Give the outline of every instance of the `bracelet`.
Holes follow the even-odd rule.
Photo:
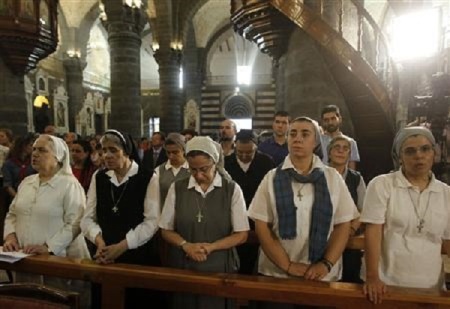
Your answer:
[[[180,248],[182,248],[187,242],[188,241],[184,240],[177,246]]]
[[[289,271],[292,264],[292,263],[290,260],[288,267],[286,271],[286,272],[289,276]]]
[[[319,262],[325,265],[328,271],[329,272],[330,272],[334,265],[332,262],[325,258],[324,258]]]

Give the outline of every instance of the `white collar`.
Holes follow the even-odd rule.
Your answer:
[[[400,169],[400,170],[396,171],[395,174],[395,185],[402,188],[410,188],[415,187],[415,186],[411,184]],[[438,185],[438,183],[433,173],[431,173],[431,178],[427,188],[424,190],[428,190],[436,192],[440,192],[442,191],[442,187]]]
[[[189,169],[189,166],[187,160],[185,160],[185,161],[182,165],[177,168],[172,165],[171,166],[170,160],[167,160],[167,161],[164,166],[166,170],[174,169],[178,169],[182,168]]]
[[[190,176],[188,185],[187,189],[195,188],[196,191],[200,193],[204,196],[208,193],[212,191],[214,188],[215,187],[222,187],[222,178],[216,170],[216,172],[215,176],[212,182],[206,191],[206,192],[203,191],[200,186],[192,175]]]
[[[128,181],[129,178],[137,174],[139,169],[139,167],[137,163],[133,161],[130,168],[120,183],[119,183],[117,178],[116,175],[113,170],[109,170],[105,173],[110,177],[111,184],[112,182],[115,186],[119,186],[127,181]]]
[[[300,171],[295,168],[291,160],[290,155],[287,155],[282,165],[281,169],[283,170],[291,168],[298,172],[298,173],[302,173],[304,171]],[[313,154],[313,159],[311,168],[308,172],[308,175],[313,169],[317,168],[321,168],[322,170],[325,166],[318,156],[314,155]]]

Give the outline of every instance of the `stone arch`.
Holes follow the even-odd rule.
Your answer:
[[[218,30],[217,32],[212,35],[205,48],[205,53],[206,57],[202,58],[204,59],[204,63],[202,65],[203,71],[207,76],[209,73],[210,63],[213,55],[215,51],[222,42],[224,40],[233,34],[233,30],[232,29],[231,24],[227,24]]]
[[[255,113],[253,100],[245,94],[241,93],[236,93],[227,97],[224,101],[222,105],[222,115],[226,118],[231,118],[235,119],[244,118],[252,118]]]

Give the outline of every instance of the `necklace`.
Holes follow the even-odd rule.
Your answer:
[[[201,223],[204,216],[203,217],[203,213],[202,209],[204,208],[205,201],[205,198],[203,198],[202,204],[201,208],[199,202],[198,203],[198,198],[196,195],[196,202],[198,211],[196,216],[198,224],[199,223]]]
[[[113,204],[112,211],[115,215],[117,213],[119,209],[118,210],[118,205],[120,202],[126,190],[127,186],[129,182],[128,180],[125,184],[124,188],[123,188],[119,197],[117,201],[115,201],[113,189],[113,185],[111,182],[110,187],[110,191]]]
[[[418,207],[420,202],[420,194],[416,204],[413,199],[410,192],[410,188],[408,188],[408,192],[409,196],[414,208],[415,214],[418,220],[418,226],[417,224],[418,233],[422,233],[421,232],[424,227],[425,221],[424,219],[426,214],[429,207],[431,192],[430,192],[428,196],[428,200],[426,206],[425,211],[424,211],[422,216],[419,215],[419,211]]]
[[[299,201],[302,201],[303,193],[302,195],[302,190],[306,184],[307,183],[303,183],[300,187],[298,191],[297,192],[297,196],[299,199]]]

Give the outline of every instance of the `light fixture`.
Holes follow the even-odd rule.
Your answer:
[[[142,4],[142,1],[140,0],[123,0],[123,4],[133,8],[140,8]]]
[[[49,103],[48,100],[45,96],[39,95],[34,99],[33,106],[37,108],[41,108],[45,103],[48,107]]]
[[[160,47],[158,42],[154,41],[151,46],[152,46],[152,49],[155,53],[158,49],[159,50]]]
[[[172,41],[170,45],[171,49],[179,51],[183,49],[183,44],[181,42],[177,41]]]
[[[75,58],[74,57],[80,58],[81,56],[81,52],[78,50],[69,50],[65,53],[71,58]]]

